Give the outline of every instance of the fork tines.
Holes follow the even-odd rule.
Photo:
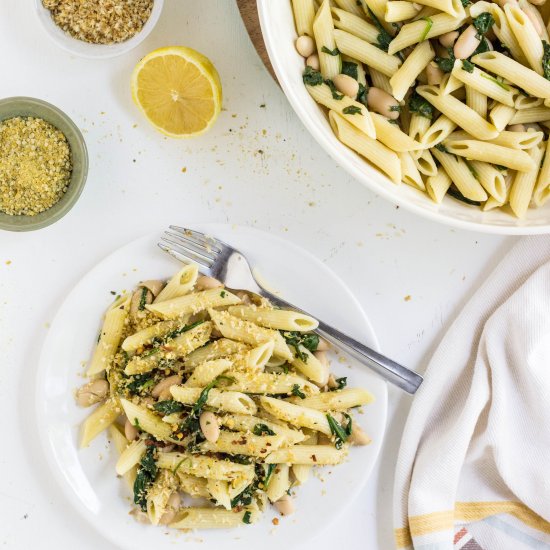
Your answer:
[[[218,256],[222,251],[223,243],[207,236],[197,231],[181,227],[170,225],[170,231],[166,231],[158,244],[161,249],[167,252],[180,261],[187,262],[192,261],[207,269],[211,269]]]

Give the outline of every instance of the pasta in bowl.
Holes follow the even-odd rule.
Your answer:
[[[312,134],[342,166],[379,194],[429,218],[467,228],[499,233],[541,233],[550,231],[549,185],[550,181],[550,155],[545,154],[548,147],[550,55],[546,25],[550,11],[546,3],[536,6],[525,0],[502,2],[359,0],[266,2],[259,0],[260,19],[271,61],[286,95]]]
[[[155,525],[167,525],[177,529],[233,527],[254,522],[270,502],[284,516],[293,512],[293,489],[306,481],[313,466],[338,465],[346,459],[350,446],[370,444],[370,438],[358,425],[350,410],[371,403],[374,397],[365,389],[347,387],[347,377],[336,378],[331,374],[327,354],[330,348],[314,332],[318,322],[310,316],[273,308],[266,300],[257,301],[246,292],[226,289],[216,280],[199,275],[196,265],[186,266],[168,281],[144,281],[132,293],[119,295],[108,310],[86,375],[92,379],[75,393],[81,406],[97,406],[82,424],[80,444],[85,447],[106,428],[120,455],[115,470],[130,485],[137,514]],[[196,505],[182,504],[182,496]]]

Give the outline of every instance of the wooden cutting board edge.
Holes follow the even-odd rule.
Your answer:
[[[277,80],[266,49],[261,30],[257,8],[256,0],[236,0],[240,13],[248,34],[254,46],[264,65],[275,81],[277,82]]]

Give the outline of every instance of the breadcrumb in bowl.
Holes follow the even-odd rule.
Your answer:
[[[0,123],[9,129],[9,133],[15,130],[29,131],[27,124],[31,123],[36,141],[36,151],[41,163],[53,151],[53,156],[48,161],[48,170],[35,166],[32,157],[25,165],[30,169],[20,177],[14,171],[10,172],[11,162],[2,166],[3,173],[14,177],[4,178],[0,191],[5,199],[0,206],[0,230],[25,231],[40,229],[61,219],[76,203],[85,185],[88,169],[88,156],[85,141],[79,129],[68,116],[56,107],[39,99],[24,97],[14,97],[0,100]],[[2,147],[13,150],[13,140],[2,139]],[[30,188],[31,192],[37,183],[41,189],[39,193],[26,193]],[[11,159],[20,165],[19,159]],[[6,185],[12,189],[3,189]],[[11,193],[16,186],[15,193]],[[56,139],[47,139],[52,136]],[[27,149],[32,148],[32,143]]]
[[[82,57],[93,58],[109,58],[124,54],[136,47],[149,35],[158,21],[163,7],[163,0],[137,0],[133,2],[126,0],[35,0],[36,12],[45,31],[58,46],[71,53]]]

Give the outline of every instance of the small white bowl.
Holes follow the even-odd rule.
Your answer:
[[[257,0],[262,33],[271,62],[284,93],[300,119],[316,140],[335,161],[357,180],[382,197],[407,209],[422,217],[455,227],[488,233],[517,235],[550,233],[550,201],[540,208],[529,209],[524,219],[520,220],[505,212],[495,210],[484,212],[478,207],[466,205],[447,196],[440,205],[434,203],[423,193],[405,184],[397,186],[378,170],[370,165],[361,157],[341,143],[335,136],[322,109],[312,99],[303,85],[302,74],[304,67],[304,59],[297,53],[294,45],[296,34],[290,0]]]
[[[98,59],[115,57],[126,53],[136,47],[148,36],[155,26],[160,16],[163,6],[164,0],[154,0],[153,7],[149,18],[143,27],[141,31],[126,41],[115,44],[94,44],[76,39],[56,25],[51,16],[51,12],[43,6],[42,0],[35,0],[36,10],[39,19],[44,29],[50,38],[60,47],[68,52],[82,57]]]

